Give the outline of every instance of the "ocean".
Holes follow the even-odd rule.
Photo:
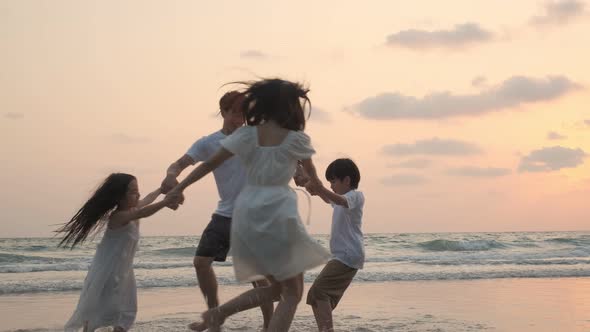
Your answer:
[[[513,233],[440,233],[398,234],[365,234],[366,261],[364,269],[358,272],[354,282],[365,283],[391,281],[487,279],[504,278],[561,278],[590,276],[590,232],[517,232]],[[0,240],[0,294],[76,291],[81,289],[85,275],[93,256],[98,239],[71,250],[57,247],[58,238],[6,238]],[[192,261],[199,238],[194,236],[174,236],[170,237],[142,237],[134,265],[138,288],[196,286],[196,281]],[[226,262],[216,262],[214,266],[220,284],[235,284],[231,255]],[[319,272],[319,268],[305,273],[305,282],[312,282]],[[316,240],[328,248],[328,235],[315,235]]]
[[[342,304],[335,313],[335,323],[338,331],[370,332],[393,331],[587,331],[590,327],[590,317],[585,310],[590,291],[589,283],[590,271],[590,232],[513,232],[509,233],[455,233],[365,234],[366,261],[364,269],[358,272]],[[57,247],[58,238],[0,238],[0,301],[9,313],[2,320],[10,318],[10,324],[0,324],[1,331],[58,331],[73,309],[97,244],[98,238],[72,250]],[[134,268],[140,295],[140,311],[134,331],[186,331],[186,324],[194,319],[203,306],[192,262],[198,237],[194,236],[141,237]],[[234,296],[245,289],[234,281],[231,255],[226,262],[214,263],[222,297]],[[252,309],[247,314],[228,320],[227,331],[259,331],[260,312]],[[303,299],[291,331],[312,331],[316,328],[313,316]],[[319,267],[305,273],[306,290],[320,271]],[[316,240],[328,247],[328,235],[313,235]],[[49,319],[49,327],[42,323]],[[374,301],[379,307],[370,307]]]

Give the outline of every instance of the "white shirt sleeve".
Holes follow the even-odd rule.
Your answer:
[[[193,161],[193,164],[197,162],[200,162],[206,160],[208,156],[207,157],[206,144],[206,137],[202,137],[202,138],[198,140],[190,147],[186,153]]]
[[[359,192],[355,190],[351,190],[345,194],[344,195],[347,201],[348,207],[348,209],[354,209],[359,207],[363,205],[364,201],[364,197],[361,192]]]
[[[310,137],[305,133],[301,131],[296,131],[292,134],[296,137],[289,142],[289,150],[295,160],[302,160],[309,159],[316,152],[312,146]]]
[[[243,126],[234,131],[232,134],[220,141],[221,146],[233,154],[243,158],[249,154],[253,145],[253,135],[255,128],[251,126]]]

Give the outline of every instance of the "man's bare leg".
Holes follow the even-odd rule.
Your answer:
[[[212,265],[214,259],[213,257],[195,256],[193,264],[195,268],[199,286],[207,304],[208,309],[216,308],[219,304],[218,293],[218,283]],[[189,325],[189,329],[198,331],[204,330],[203,322],[194,322]]]
[[[334,332],[333,326],[332,309],[330,302],[321,300],[316,300],[316,304],[312,306],[312,308],[318,327],[319,332]]]
[[[213,257],[208,257],[196,256],[194,259],[194,265],[198,281],[199,287],[202,293],[205,298],[207,305],[209,309],[219,306],[218,293],[218,285],[217,281],[216,276],[212,267],[214,259]]]

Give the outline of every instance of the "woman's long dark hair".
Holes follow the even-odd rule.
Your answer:
[[[246,90],[243,92],[244,98],[242,107],[247,125],[257,125],[269,120],[273,120],[283,127],[290,130],[300,131],[305,129],[306,118],[304,111],[305,105],[308,104],[311,111],[311,103],[307,95],[309,89],[305,88],[300,84],[276,78],[249,82],[235,82],[246,86]]]
[[[93,231],[97,230],[107,216],[116,208],[127,193],[129,184],[136,178],[132,175],[121,173],[113,173],[107,177],[91,197],[66,224],[57,230],[56,233],[66,233],[58,246],[69,247],[73,249],[76,245],[84,241]]]

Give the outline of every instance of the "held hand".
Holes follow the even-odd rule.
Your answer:
[[[179,201],[178,204],[182,205],[184,203],[185,199],[185,197],[183,193],[181,192],[179,197]]]
[[[304,187],[309,180],[309,178],[301,165],[297,165],[296,171],[294,177],[295,184],[300,187]]]
[[[170,202],[172,203],[169,203],[165,206],[172,210],[177,210],[179,208],[179,204],[174,202]]]
[[[178,208],[179,204],[174,200],[173,196],[167,195],[161,201],[165,203],[165,206],[173,210],[175,210]]]
[[[318,195],[318,192],[321,186],[322,186],[320,182],[319,184],[317,183],[312,181],[308,181],[305,183],[305,187],[308,192],[312,195]]]
[[[161,192],[164,194],[166,194],[172,189],[179,183],[176,178],[170,177],[172,176],[168,176],[162,181],[161,188]]]
[[[325,188],[321,182],[318,182],[308,181],[305,186],[307,191],[313,196],[319,196],[324,202],[329,204],[331,203],[329,199],[322,195],[320,195],[320,191],[325,190]]]
[[[179,209],[178,208],[182,203],[177,202],[179,201],[175,201],[171,198],[169,202],[166,205],[166,207],[170,209],[175,211]]]
[[[184,203],[184,196],[181,190],[173,189],[172,190],[168,192],[165,198],[165,200],[166,200],[172,204],[177,206]]]

